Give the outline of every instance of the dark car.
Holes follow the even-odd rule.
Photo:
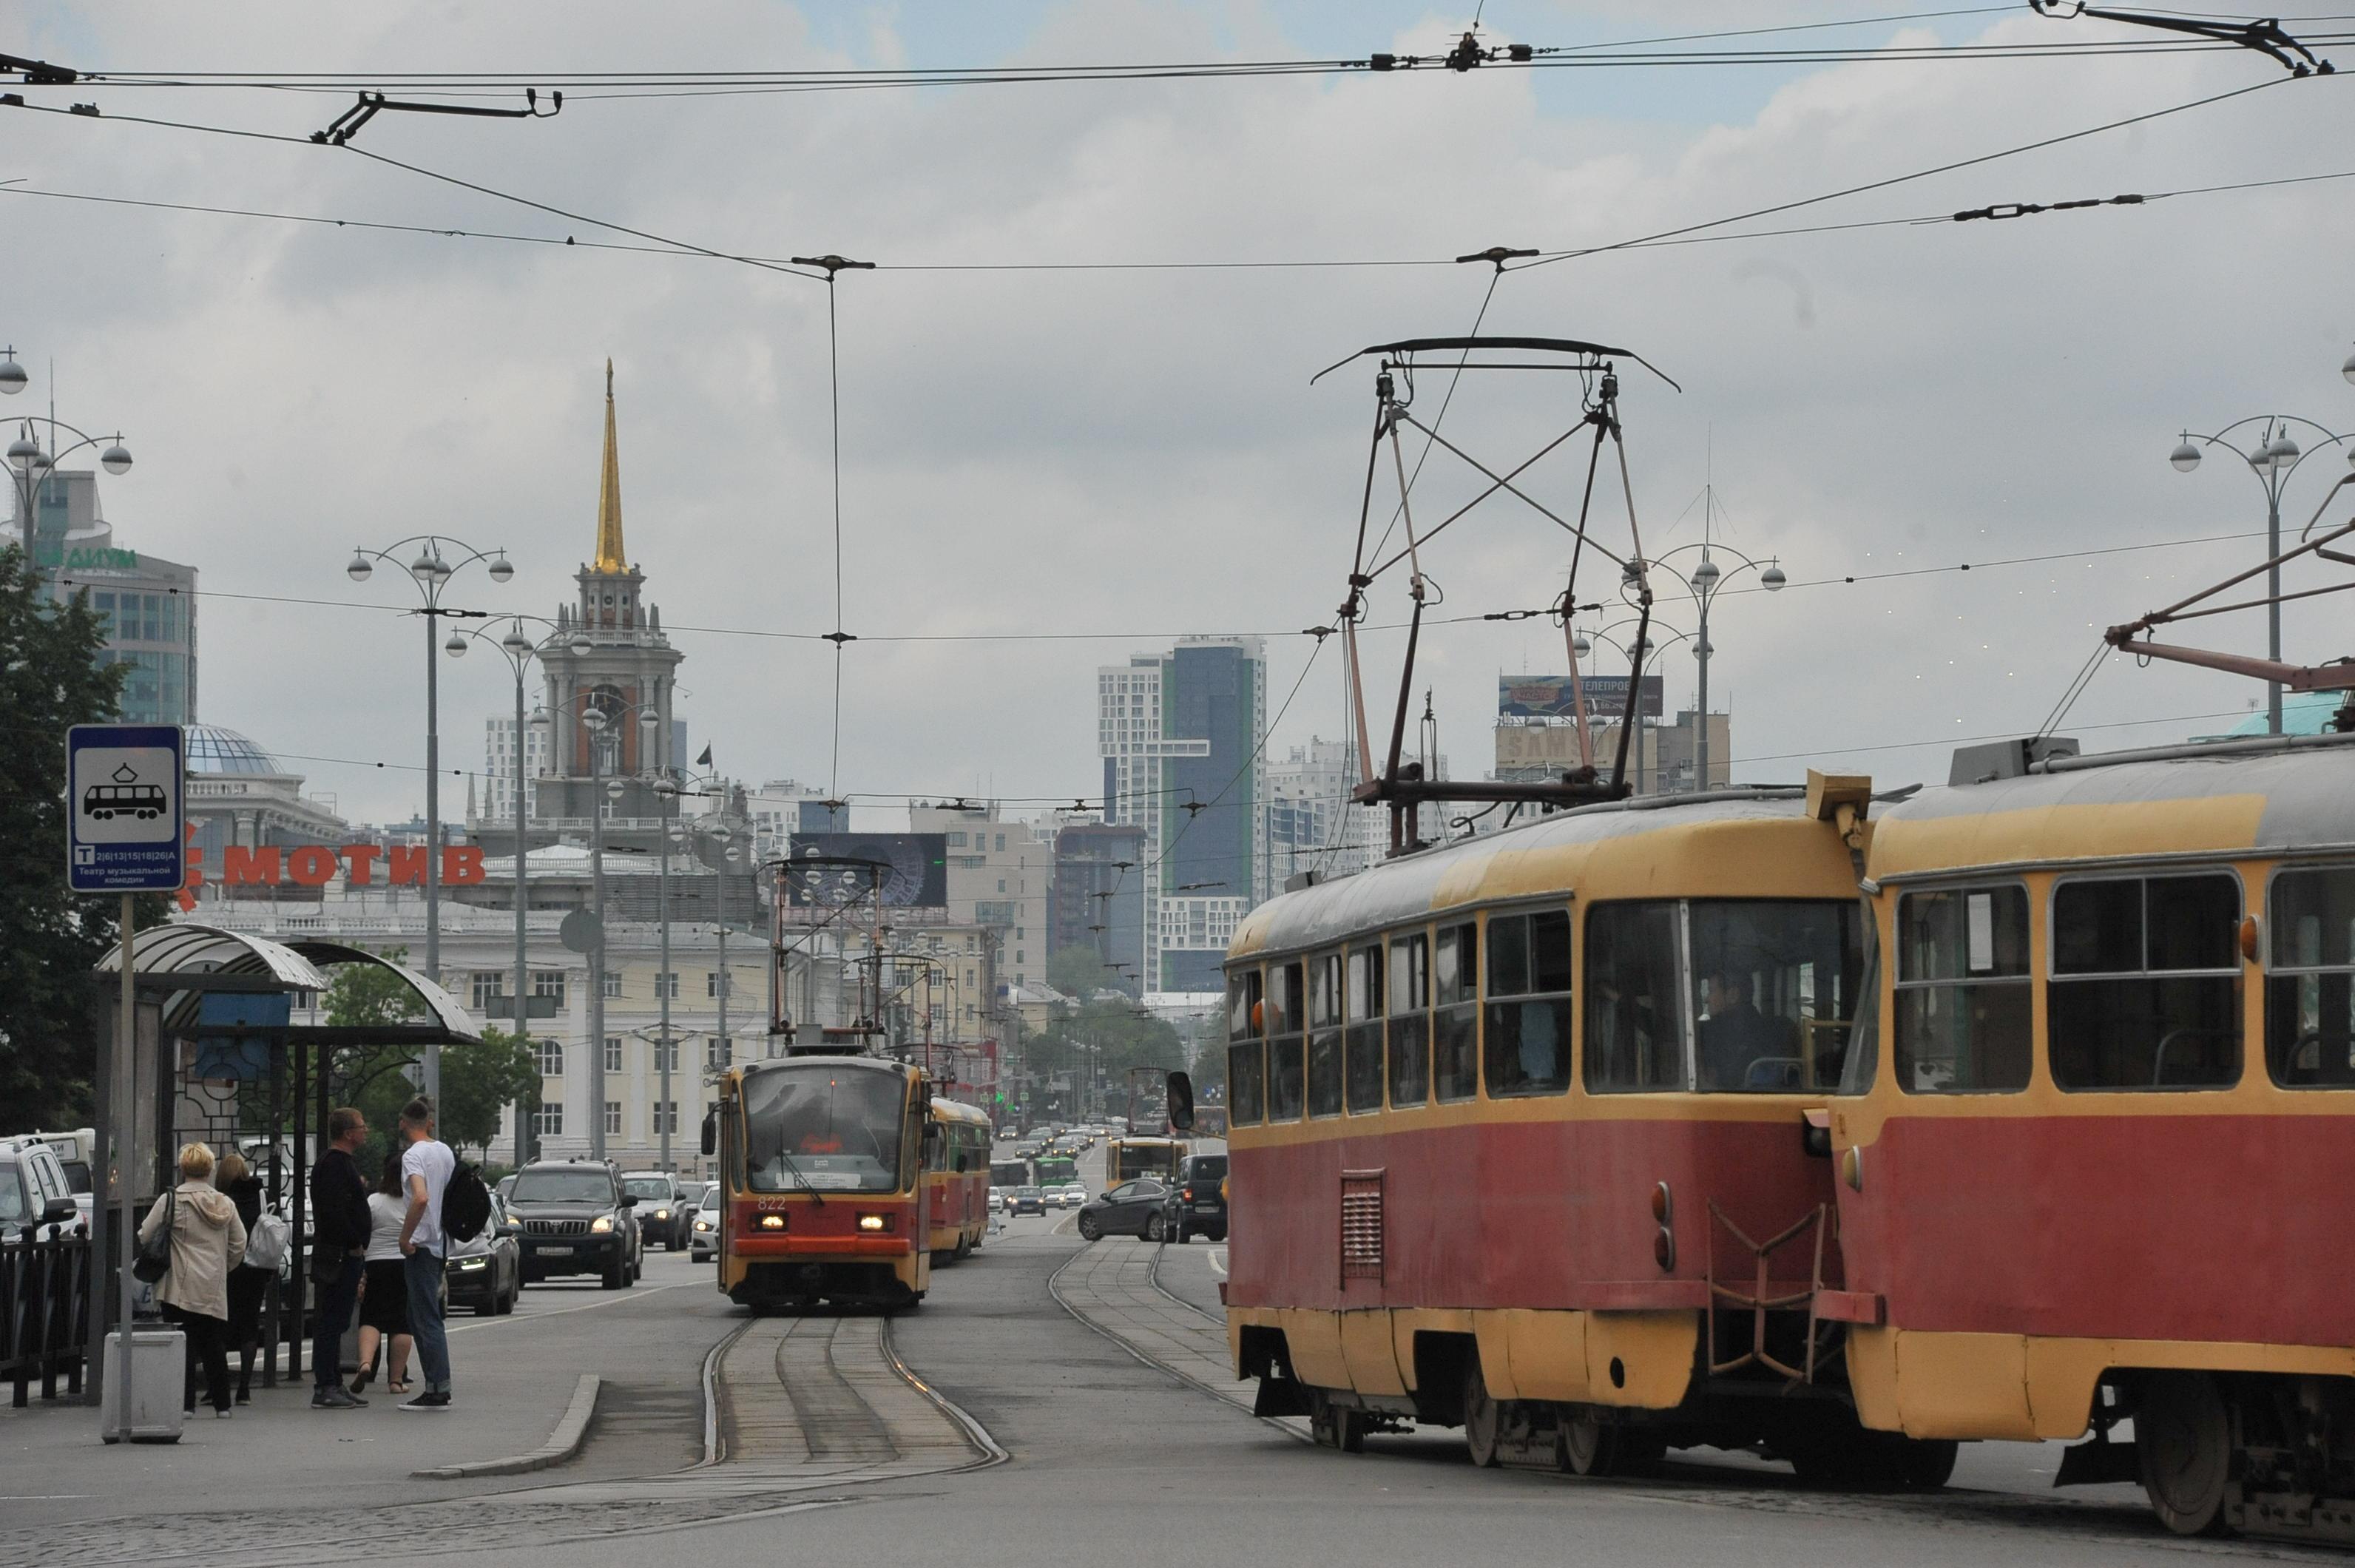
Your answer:
[[[519,1171],[510,1201],[511,1211],[521,1222],[521,1261],[525,1284],[560,1275],[597,1274],[607,1289],[621,1289],[635,1282],[643,1264],[642,1241],[632,1211],[638,1200],[623,1189],[620,1175],[609,1164],[585,1161],[538,1161]]]
[[[1043,1215],[1047,1212],[1047,1201],[1043,1189],[1036,1186],[1020,1186],[1014,1189],[1008,1200],[1008,1213],[1015,1215],[1032,1213]]]
[[[1164,1202],[1162,1236],[1151,1239],[1164,1239],[1182,1244],[1198,1233],[1217,1243],[1226,1239],[1229,1221],[1224,1189],[1228,1169],[1227,1155],[1190,1155],[1180,1161],[1177,1179]]]
[[[1089,1200],[1080,1211],[1076,1227],[1082,1237],[1092,1241],[1107,1234],[1129,1234],[1161,1240],[1164,1204],[1170,1189],[1165,1182],[1152,1178],[1140,1178],[1118,1185]]]
[[[626,1172],[623,1179],[623,1191],[638,1199],[635,1213],[641,1232],[647,1246],[659,1243],[667,1251],[677,1251],[687,1245],[691,1236],[687,1193],[684,1185],[674,1175],[658,1171]]]
[[[523,1285],[521,1226],[494,1193],[491,1218],[473,1241],[452,1241],[444,1275],[448,1304],[453,1307],[471,1305],[478,1317],[512,1314]]]

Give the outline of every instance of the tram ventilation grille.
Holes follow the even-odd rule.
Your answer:
[[[584,1235],[588,1233],[589,1222],[584,1220],[532,1219],[527,1221],[527,1233],[535,1236]]]
[[[1382,1279],[1384,1232],[1383,1212],[1383,1172],[1378,1171],[1345,1171],[1342,1176],[1340,1205],[1341,1279]]]

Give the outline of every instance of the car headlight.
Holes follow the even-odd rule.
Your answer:
[[[655,1217],[658,1220],[667,1220],[669,1216],[669,1211],[666,1208],[655,1211]]]
[[[453,1260],[452,1268],[461,1271],[478,1270],[487,1267],[490,1260],[483,1255]]]
[[[591,1232],[594,1233],[608,1233],[613,1229],[613,1217],[601,1215],[592,1221],[590,1227]]]
[[[694,1222],[693,1229],[699,1232],[708,1232],[713,1229],[712,1223],[708,1220],[698,1219]]]

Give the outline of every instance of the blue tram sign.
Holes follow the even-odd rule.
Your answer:
[[[176,891],[186,881],[183,794],[185,736],[177,725],[73,725],[68,734],[69,886],[79,892]]]

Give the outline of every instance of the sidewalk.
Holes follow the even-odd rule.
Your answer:
[[[34,1403],[27,1411],[0,1408],[0,1529],[133,1514],[245,1507],[345,1507],[468,1495],[494,1483],[412,1479],[414,1470],[522,1455],[544,1444],[561,1419],[583,1371],[608,1374],[629,1360],[639,1331],[674,1296],[653,1279],[623,1293],[552,1282],[527,1289],[513,1317],[457,1317],[449,1322],[455,1405],[443,1413],[404,1413],[378,1379],[363,1411],[315,1411],[309,1408],[310,1376],[265,1390],[258,1368],[250,1403],[222,1422],[202,1403],[176,1445],[105,1445],[99,1438],[100,1413],[89,1405]]]

